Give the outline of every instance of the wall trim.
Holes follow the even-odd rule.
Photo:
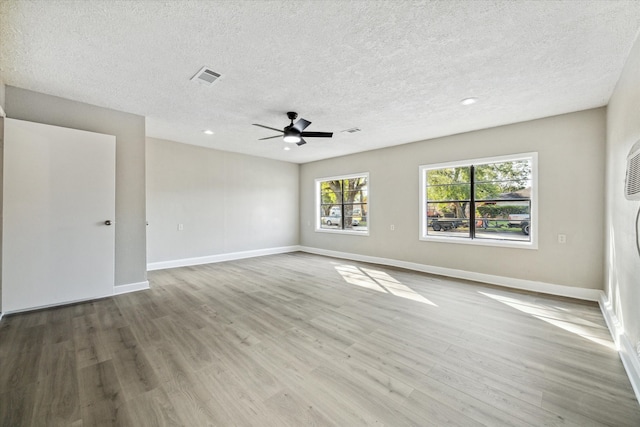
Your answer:
[[[302,246],[298,249],[304,252],[377,264],[392,266],[422,272],[474,281],[516,289],[542,293],[591,301],[599,301],[602,291],[595,289],[589,289],[556,284],[520,279],[486,274],[410,262],[393,259],[370,256]]]
[[[149,284],[148,280],[143,282],[140,282],[122,285],[114,286],[112,293],[70,301],[66,301],[34,307],[0,312],[0,321],[4,315],[7,315],[21,313],[69,305],[97,300],[110,297],[121,294],[138,291],[139,290],[149,289]]]
[[[290,246],[253,250],[220,254],[207,256],[181,259],[175,260],[155,262],[147,264],[147,270],[149,271],[172,268],[197,265],[221,262],[277,254],[287,253],[299,251],[300,247],[296,245]]]
[[[94,296],[86,298],[77,299],[75,300],[55,302],[55,303],[32,307],[16,309],[17,310],[8,310],[4,312],[4,315],[10,315],[19,313],[23,313],[51,308],[60,307],[97,300],[107,298],[112,296],[114,294],[108,293],[107,294]]]
[[[636,398],[640,403],[640,358],[638,354],[634,349],[632,344],[628,337],[624,332],[623,328],[613,309],[611,302],[603,291],[599,301],[600,307],[604,318],[615,344],[635,394]]]
[[[114,287],[113,296],[118,295],[148,289],[150,288],[148,280],[147,281],[139,282],[121,285],[115,285]]]

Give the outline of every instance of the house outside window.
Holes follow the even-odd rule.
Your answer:
[[[364,173],[349,175],[316,179],[316,231],[365,235],[369,235],[369,173]]]
[[[428,241],[528,248],[537,249],[537,152],[514,155],[420,166],[420,212],[421,218],[420,239]]]

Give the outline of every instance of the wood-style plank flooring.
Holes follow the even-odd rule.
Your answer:
[[[151,289],[97,301],[5,317],[0,324],[0,426],[167,426],[358,426],[364,425],[407,426],[640,426],[640,409],[596,304],[525,293],[392,268],[301,253],[293,253],[149,273]]]

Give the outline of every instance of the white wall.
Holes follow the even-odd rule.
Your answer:
[[[115,286],[128,285],[146,282],[145,180],[145,117],[65,99],[14,87],[7,85],[5,96],[6,111],[7,117],[11,118],[112,135],[116,135],[116,197]]]
[[[193,146],[170,141],[147,138],[147,211],[149,224],[148,229],[148,260],[150,264],[240,252],[298,245],[299,238],[299,166],[295,164]],[[178,224],[183,224],[183,231],[178,231]]]
[[[383,258],[484,274],[579,288],[602,289],[604,251],[603,247],[605,123],[605,108],[580,112],[409,144],[301,165],[301,246]],[[518,153],[539,152],[539,250],[490,247],[419,241],[418,165]],[[369,171],[370,175],[370,237],[314,232],[315,205],[314,178]],[[558,233],[567,234],[567,244],[558,244]],[[395,224],[395,231],[390,230],[390,224]]]
[[[640,256],[636,248],[636,215],[640,206],[640,202],[626,200],[624,196],[624,185],[626,165],[626,158],[632,145],[640,139],[640,37],[632,49],[609,104],[607,112],[607,149],[606,198],[607,202],[606,219],[606,276],[605,291],[620,325],[619,331],[634,349],[629,349],[635,353],[635,347],[640,341]]]

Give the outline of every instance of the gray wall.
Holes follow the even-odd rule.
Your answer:
[[[409,144],[301,165],[301,245],[310,247],[384,258],[486,274],[583,288],[602,289],[603,269],[604,162],[605,148],[605,108],[596,109]],[[539,249],[535,250],[491,247],[419,241],[418,165],[520,153],[539,152]],[[315,206],[314,179],[357,172],[370,172],[370,237],[321,233],[314,231]],[[559,244],[556,237],[561,233],[567,236],[567,244]],[[395,231],[390,230],[390,224],[395,225]]]
[[[3,111],[5,108],[5,86],[2,79],[0,79],[0,107]]]
[[[115,285],[122,285],[146,281],[145,178],[145,121],[144,117],[99,107],[9,86],[7,86],[5,96],[6,111],[7,117],[17,119],[113,135],[116,135],[116,219],[115,256]]]
[[[624,187],[627,156],[634,143],[640,139],[640,37],[632,49],[608,107],[607,114],[607,151],[606,198],[607,202],[606,219],[606,293],[623,330],[633,347],[640,343],[640,258],[636,246],[636,215],[640,206],[640,201],[628,201],[624,196]]]
[[[3,162],[4,144],[3,146],[4,138],[4,119],[2,116],[2,112],[4,112],[5,106],[5,85],[2,79],[0,77],[0,109],[3,111],[0,111],[0,242],[2,242],[2,229],[3,207]],[[0,315],[3,311],[2,310],[2,246],[0,243]]]
[[[148,231],[148,259],[151,263],[209,256],[229,253],[297,245],[299,240],[299,166],[295,164],[221,151],[163,140],[147,138],[147,208],[149,224]],[[178,224],[183,224],[183,231],[178,230]]]
[[[2,259],[3,261],[2,252],[3,230],[2,223],[3,225],[3,181],[4,171],[3,167],[4,163],[4,118],[0,116],[0,314],[3,313],[2,296]],[[0,81],[0,87],[4,86]]]

